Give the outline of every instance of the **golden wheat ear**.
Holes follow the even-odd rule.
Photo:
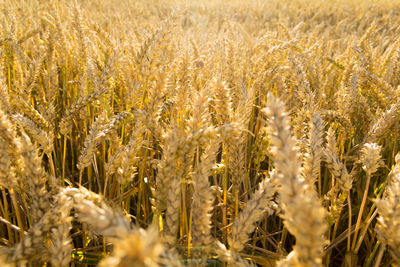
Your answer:
[[[300,164],[298,160],[298,154],[295,142],[290,132],[289,118],[284,108],[284,103],[269,93],[267,106],[263,111],[267,118],[267,124],[271,146],[271,152],[278,175],[277,181],[280,186],[280,204],[283,212],[282,216],[285,225],[288,229],[296,238],[293,261],[302,266],[320,266],[322,263],[322,254],[325,243],[325,239],[324,235],[327,228],[325,220],[326,213],[315,191],[300,175]],[[289,258],[277,264],[285,267]]]

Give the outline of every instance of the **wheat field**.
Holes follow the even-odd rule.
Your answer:
[[[400,266],[400,2],[380,0],[309,0],[207,0],[203,1],[163,0],[0,0],[0,266],[121,266],[290,266],[305,267],[330,266],[357,267]]]

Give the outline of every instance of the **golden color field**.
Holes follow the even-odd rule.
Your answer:
[[[194,1],[172,0],[0,0],[0,266],[121,266],[294,266],[298,267],[337,266],[357,267],[400,266],[400,7],[400,1],[290,0]]]

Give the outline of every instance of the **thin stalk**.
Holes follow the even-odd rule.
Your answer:
[[[366,201],[368,193],[370,181],[371,179],[371,174],[369,173],[367,173],[367,180],[362,201],[358,215],[355,232],[354,234],[352,247],[352,251],[354,251],[356,245],[357,237],[361,222],[362,216]]]
[[[335,222],[333,232],[331,238],[330,236],[330,239],[328,235],[328,240],[334,240],[336,237],[337,232],[340,220],[340,215],[339,215]],[[331,251],[329,251],[326,256],[326,260],[325,265],[328,267],[329,265],[329,263],[331,255]]]
[[[377,208],[375,211],[369,219],[366,224],[363,228],[363,229],[358,240],[358,242],[355,248],[355,253],[357,254],[359,250],[365,235],[367,231],[369,226],[372,222],[375,217],[377,216],[378,212]]]
[[[47,154],[49,161],[50,169],[53,176],[56,177],[56,175],[54,163],[51,151],[50,153]]]
[[[10,189],[10,194],[14,208],[15,213],[17,220],[18,226],[20,227],[20,231],[21,240],[24,236],[24,225],[22,221],[20,213],[19,208],[15,194],[13,190],[14,189]]]
[[[65,175],[65,171],[66,155],[66,150],[67,152],[66,144],[67,140],[66,136],[64,136],[63,149],[62,167],[62,176],[60,178],[60,186],[64,186]],[[81,184],[81,180],[80,178],[79,184]]]
[[[222,209],[223,214],[222,223],[224,226],[227,225],[227,188],[228,170],[226,166],[225,168],[225,172],[223,178],[223,204]],[[223,231],[223,242],[226,243],[227,239],[227,229],[226,227]]]
[[[374,267],[378,267],[382,265],[380,265],[381,263],[381,261],[383,257],[385,249],[386,249],[386,245],[382,244],[381,243],[380,247],[376,260],[375,265],[374,263]]]
[[[8,211],[8,203],[5,191],[6,190],[2,189],[1,188],[3,201],[4,203],[4,208],[3,206],[1,207],[3,212],[3,216],[5,220],[10,221],[10,219]],[[7,225],[7,230],[9,238],[9,242],[12,244],[14,244],[14,235],[9,225]]]
[[[347,249],[348,253],[350,251],[351,241],[351,236],[352,220],[352,214],[351,201],[350,192],[348,192],[348,207],[349,211],[348,228],[348,236],[347,245]]]
[[[287,230],[285,226],[282,231],[282,234],[281,239],[279,243],[279,248],[285,247],[284,246],[284,244],[286,241],[288,231]]]

